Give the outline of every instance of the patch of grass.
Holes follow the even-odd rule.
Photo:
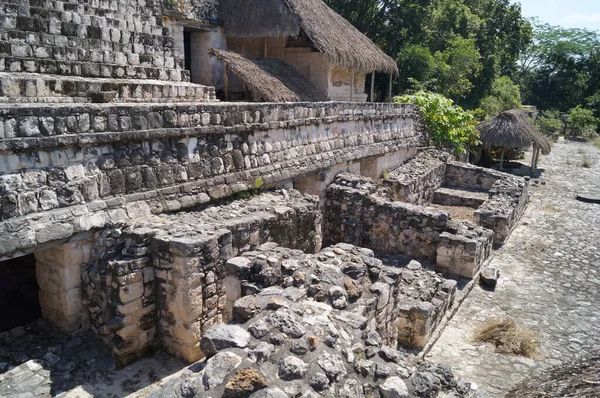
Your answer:
[[[390,175],[389,171],[385,166],[382,171],[382,179],[388,179]]]
[[[538,334],[531,330],[518,326],[514,320],[508,316],[504,318],[495,318],[489,319],[476,329],[473,339],[476,342],[490,343],[495,346],[496,353],[516,355],[531,358],[537,356],[537,344]]]
[[[582,160],[580,166],[584,168],[591,168],[593,164],[586,152],[582,158]]]
[[[592,141],[595,146],[599,148],[600,148],[600,138],[597,138]]]

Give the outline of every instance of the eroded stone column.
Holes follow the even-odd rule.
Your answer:
[[[93,239],[89,238],[77,240],[49,249],[36,252],[36,274],[40,289],[39,296],[43,317],[64,331],[71,333],[86,330],[89,325],[89,318],[83,304],[81,286],[82,280],[81,275],[83,266],[89,263]]]

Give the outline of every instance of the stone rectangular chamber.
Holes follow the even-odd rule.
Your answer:
[[[321,248],[321,215],[316,197],[302,195],[295,191],[279,191],[200,210],[169,215],[164,214],[131,221],[125,224],[103,229],[97,233],[91,262],[83,270],[83,304],[89,313],[92,327],[104,340],[111,349],[119,364],[127,364],[138,358],[152,348],[160,347],[190,363],[204,357],[199,345],[200,339],[209,326],[230,321],[230,316],[225,311],[233,293],[229,291],[224,264],[230,258],[270,241],[290,248],[313,252]]]
[[[371,179],[347,173],[340,173],[327,190],[324,224],[324,236],[326,245],[342,242],[369,247],[379,254],[403,254],[436,263],[438,271],[451,275],[472,278],[491,254],[492,238],[492,231],[465,221],[454,221],[447,212],[394,200],[388,188],[376,185]]]
[[[434,150],[424,150],[405,164],[389,173],[383,182],[385,186],[389,187],[393,198],[398,201],[425,206],[429,204],[469,207],[474,208],[473,217],[475,223],[494,232],[494,243],[498,245],[504,243],[521,216],[529,199],[528,182],[523,178],[491,169],[476,166],[466,163],[452,161],[448,154]]]

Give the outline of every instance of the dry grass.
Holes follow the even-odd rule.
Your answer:
[[[537,341],[538,336],[536,332],[518,326],[512,318],[507,317],[503,318],[497,318],[489,319],[475,331],[473,338],[475,342],[483,342],[493,344],[497,353],[523,356],[530,358],[535,357],[537,353]]]
[[[595,146],[599,148],[600,148],[600,138],[597,138],[592,141]]]
[[[470,207],[460,206],[447,206],[435,204],[430,204],[429,206],[439,210],[447,211],[451,215],[452,219],[459,220],[464,220],[474,222],[474,209]]]
[[[561,211],[557,208],[551,205],[544,205],[540,207],[540,210],[544,212],[559,212]]]

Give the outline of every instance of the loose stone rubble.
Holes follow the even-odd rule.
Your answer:
[[[315,397],[319,396],[344,397],[433,397],[437,396],[460,397],[470,393],[470,384],[456,379],[448,367],[420,361],[403,351],[396,350],[397,337],[410,329],[413,336],[432,326],[432,315],[451,303],[456,282],[444,281],[431,271],[425,271],[415,260],[403,269],[386,266],[374,256],[371,250],[344,244],[335,245],[315,254],[307,254],[269,243],[226,262],[226,268],[238,275],[247,294],[237,300],[233,307],[234,324],[212,326],[201,340],[201,347],[210,356],[200,373],[188,372],[178,379],[168,383],[151,397],[202,395],[208,397],[233,397],[240,396],[263,397]],[[414,312],[405,311],[412,307]]]
[[[230,321],[223,310],[231,306],[232,287],[223,267],[226,260],[265,242],[276,242],[287,247],[313,252],[321,247],[321,218],[316,197],[302,195],[295,191],[283,190],[219,206],[209,207],[201,211],[156,216],[102,230],[97,234],[96,245],[90,264],[83,271],[83,303],[90,315],[91,325],[111,348],[119,363],[126,365],[157,345],[173,354],[190,362],[203,358],[198,341],[210,326]]]

